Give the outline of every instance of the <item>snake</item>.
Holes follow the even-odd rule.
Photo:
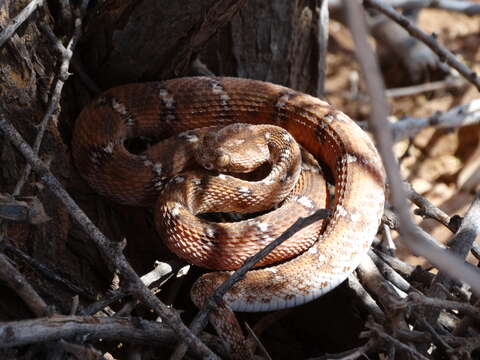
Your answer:
[[[198,149],[198,143],[209,143],[211,134],[229,126],[249,129],[253,126],[274,126],[263,131],[263,138],[268,138],[279,128],[286,130],[287,134],[279,132],[278,137],[284,139],[280,149],[294,140],[321,163],[334,185],[330,217],[309,233],[309,240],[283,260],[274,259],[249,272],[224,295],[224,302],[235,311],[271,311],[300,305],[315,299],[339,285],[353,272],[367,252],[380,224],[385,198],[385,174],[380,157],[370,137],[348,116],[322,100],[280,85],[256,80],[228,77],[186,77],[157,82],[128,84],[110,89],[100,95],[82,110],[76,121],[72,141],[72,153],[75,164],[81,175],[95,191],[117,202],[138,206],[151,206],[164,213],[164,220],[156,221],[157,232],[170,239],[180,232],[183,244],[168,246],[194,262],[199,256],[196,250],[182,250],[189,245],[188,237],[196,233],[202,246],[207,242],[215,245],[221,236],[220,225],[196,219],[196,212],[209,211],[183,195],[185,186],[204,195],[204,187],[221,186],[220,180],[237,184],[230,187],[231,197],[247,202],[261,190],[262,184],[278,181],[279,172],[253,182],[253,186],[238,185],[247,180],[225,173],[212,174],[212,161],[219,167],[231,156],[218,153],[213,160]],[[277,225],[288,226],[294,217],[306,216],[325,202],[325,185],[314,176],[294,166],[283,180],[294,192],[274,212],[286,205],[291,207],[280,216],[264,214],[265,218],[253,218],[240,222],[244,229],[227,252],[234,248],[252,231],[256,231],[257,244],[260,248],[273,239],[280,228],[272,230]],[[215,264],[221,253],[214,253],[213,263],[198,262],[208,268],[222,270],[208,272],[196,280],[191,290],[191,299],[198,307],[251,253],[238,260]],[[170,223],[184,218],[189,208],[195,210],[186,224],[195,223],[195,231],[189,231],[188,226],[172,231],[165,228]],[[279,160],[290,159],[291,150],[279,150]],[[285,179],[299,175],[301,187]],[[225,191],[216,189],[221,202],[227,197]],[[312,190],[317,190],[319,198],[311,198]],[[289,160],[278,166],[287,168]],[[241,147],[244,140],[236,140]]]

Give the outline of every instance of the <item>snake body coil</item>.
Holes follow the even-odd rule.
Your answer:
[[[209,132],[194,132],[194,129],[223,126],[235,123],[276,125],[285,129],[307,150],[326,165],[335,182],[335,192],[332,206],[333,214],[328,220],[322,233],[311,247],[300,255],[283,263],[251,271],[224,296],[225,301],[236,311],[265,311],[295,306],[313,300],[337,286],[356,268],[370,246],[380,221],[384,203],[384,172],[377,152],[368,136],[347,116],[319,99],[270,83],[246,79],[193,77],[160,82],[127,85],[108,90],[83,110],[77,120],[73,140],[73,154],[76,165],[82,175],[96,191],[119,202],[139,206],[151,206],[162,191],[184,171],[191,166],[197,150],[195,143],[198,137],[206,136]],[[192,298],[197,305],[229,276],[229,272],[211,272],[198,279],[192,290]],[[139,155],[129,152],[123,144],[131,138],[166,139],[158,146],[153,146]],[[268,223],[250,219],[250,224],[269,238],[271,227]],[[299,209],[309,207],[311,198],[297,196],[290,205]],[[244,188],[237,186],[238,196],[248,195]],[[213,241],[218,232],[213,231],[208,237]],[[198,181],[191,180],[191,186],[198,185]],[[173,217],[182,215],[174,210]],[[286,221],[279,216],[277,222]]]

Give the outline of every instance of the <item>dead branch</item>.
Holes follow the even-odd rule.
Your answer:
[[[480,99],[476,99],[469,103],[457,106],[443,113],[440,112],[424,118],[417,118],[407,117],[391,125],[393,136],[395,142],[414,136],[424,129],[431,126],[439,128],[458,128],[463,126],[467,126],[480,123]]]
[[[407,9],[412,9],[425,8],[427,7],[441,9],[451,11],[464,13],[467,15],[472,16],[480,13],[480,5],[476,3],[469,1],[447,0],[387,0],[390,6],[395,7]]]
[[[11,264],[10,260],[4,254],[0,253],[0,279],[8,284],[8,285],[24,302],[36,316],[45,316],[48,312],[46,303],[38,294],[23,275]]]
[[[13,347],[42,342],[53,341],[61,339],[69,339],[78,336],[86,336],[90,340],[96,340],[100,339],[109,340],[115,340],[130,343],[148,344],[158,346],[172,346],[175,342],[175,333],[169,328],[163,324],[138,318],[106,317],[74,316],[55,315],[50,317],[0,323],[0,348]]]
[[[385,262],[372,250],[370,250],[369,255],[372,260],[385,279],[387,280],[394,286],[405,293],[409,293],[410,291],[414,290],[409,282],[407,281]]]
[[[480,11],[480,5],[476,3],[471,1],[461,0],[430,0],[384,0],[385,3],[395,8],[410,9],[431,8],[435,8],[450,11],[463,13],[469,16],[477,15]],[[329,7],[333,9],[338,9],[341,5],[342,0],[329,0]]]
[[[419,207],[419,208],[414,211],[415,214],[421,216],[433,219],[437,221],[441,224],[448,228],[453,232],[456,232],[459,226],[454,222],[450,216],[434,205],[424,197],[417,193],[413,188],[410,183],[405,182],[404,184],[406,192],[408,197],[413,203]]]
[[[397,88],[391,88],[386,90],[386,95],[388,98],[392,98],[408,96],[416,95],[421,93],[430,92],[443,89],[459,88],[463,88],[467,83],[464,79],[457,77],[450,76],[445,79],[437,81],[424,83],[417,85],[410,86]]]
[[[51,281],[54,281],[60,284],[74,294],[78,294],[88,299],[93,299],[95,298],[93,290],[80,287],[67,279],[59,275],[55,270],[33,258],[18,248],[12,245],[8,241],[3,241],[0,247],[2,249],[11,257],[15,257],[21,259],[33,269],[43,276],[45,278]],[[6,240],[11,240],[7,238]]]

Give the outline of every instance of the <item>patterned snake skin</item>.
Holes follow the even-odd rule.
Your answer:
[[[213,130],[204,128],[224,126],[235,123],[275,125],[287,130],[297,142],[325,165],[335,184],[334,200],[331,206],[333,213],[325,224],[318,223],[309,243],[300,247],[309,249],[296,257],[278,264],[251,271],[225,295],[224,300],[234,311],[266,311],[296,306],[314,299],[336,287],[356,268],[370,246],[379,224],[384,206],[384,172],[377,152],[368,136],[347,116],[319,99],[278,85],[249,79],[193,77],[159,82],[127,85],[108,90],[83,110],[76,122],[73,140],[73,156],[77,167],[90,186],[103,195],[122,203],[140,206],[152,206],[161,193],[168,193],[180,183],[188,188],[215,185],[202,183],[202,178],[184,176],[182,172],[193,166],[203,152],[198,152],[197,140],[202,140]],[[248,236],[249,229],[255,229],[261,244],[234,264],[230,260],[218,266],[214,263],[222,254],[214,252],[213,263],[199,264],[212,268],[229,269],[237,267],[247,257],[279,235],[280,228],[273,230],[277,225],[287,228],[290,215],[306,216],[314,209],[324,206],[325,194],[315,199],[309,197],[313,188],[325,193],[325,184],[302,171],[304,187],[288,201],[290,210],[262,219],[255,218],[244,222],[243,226],[249,226],[237,240]],[[207,273],[197,280],[192,289],[192,299],[198,305],[230,275],[229,271]],[[164,227],[175,220],[183,220],[190,200],[184,201],[181,207],[176,196],[163,221],[157,220],[157,228],[163,237],[173,237],[177,231],[169,231]],[[207,241],[214,244],[221,233],[214,225],[191,218],[195,231],[188,231],[188,227],[182,228],[182,239],[194,232],[202,245]],[[151,141],[165,140],[137,154],[128,151],[124,144],[135,138]],[[233,198],[246,198],[255,194],[259,181],[253,186],[233,185]],[[156,209],[166,209],[167,200],[158,200]],[[191,257],[180,255],[194,262],[198,252],[187,250]],[[186,241],[181,246],[169,245],[172,250],[182,252]],[[216,176],[238,181],[227,175],[220,174]],[[221,190],[216,192],[225,198],[225,192]],[[279,135],[287,140],[289,135]]]

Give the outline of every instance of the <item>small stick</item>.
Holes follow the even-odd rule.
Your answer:
[[[404,182],[405,189],[408,197],[413,203],[420,208],[414,211],[418,215],[428,217],[436,220],[449,229],[455,233],[458,228],[451,225],[451,218],[447,214],[437,207],[424,197],[419,194],[415,191],[410,183]]]
[[[386,90],[386,96],[389,98],[393,98],[406,96],[410,96],[425,92],[429,92],[446,88],[459,88],[463,87],[466,83],[466,81],[460,78],[454,77],[450,77],[439,81],[423,83],[423,84],[404,87],[396,88],[391,88]]]
[[[439,112],[427,117],[417,118],[408,117],[401,120],[390,125],[392,129],[395,142],[414,136],[424,129],[432,126],[438,128],[457,128],[480,123],[480,99],[476,99],[468,103],[454,107],[445,112]]]
[[[406,293],[410,292],[413,288],[409,282],[407,281],[391,267],[385,262],[377,255],[376,255],[374,251],[370,250],[369,255],[372,259],[376,266],[387,280],[400,290]]]
[[[9,259],[4,254],[0,253],[0,279],[7,283],[10,288],[17,294],[37,317],[47,315],[47,305],[44,301],[33,288],[24,276],[11,264]]]

